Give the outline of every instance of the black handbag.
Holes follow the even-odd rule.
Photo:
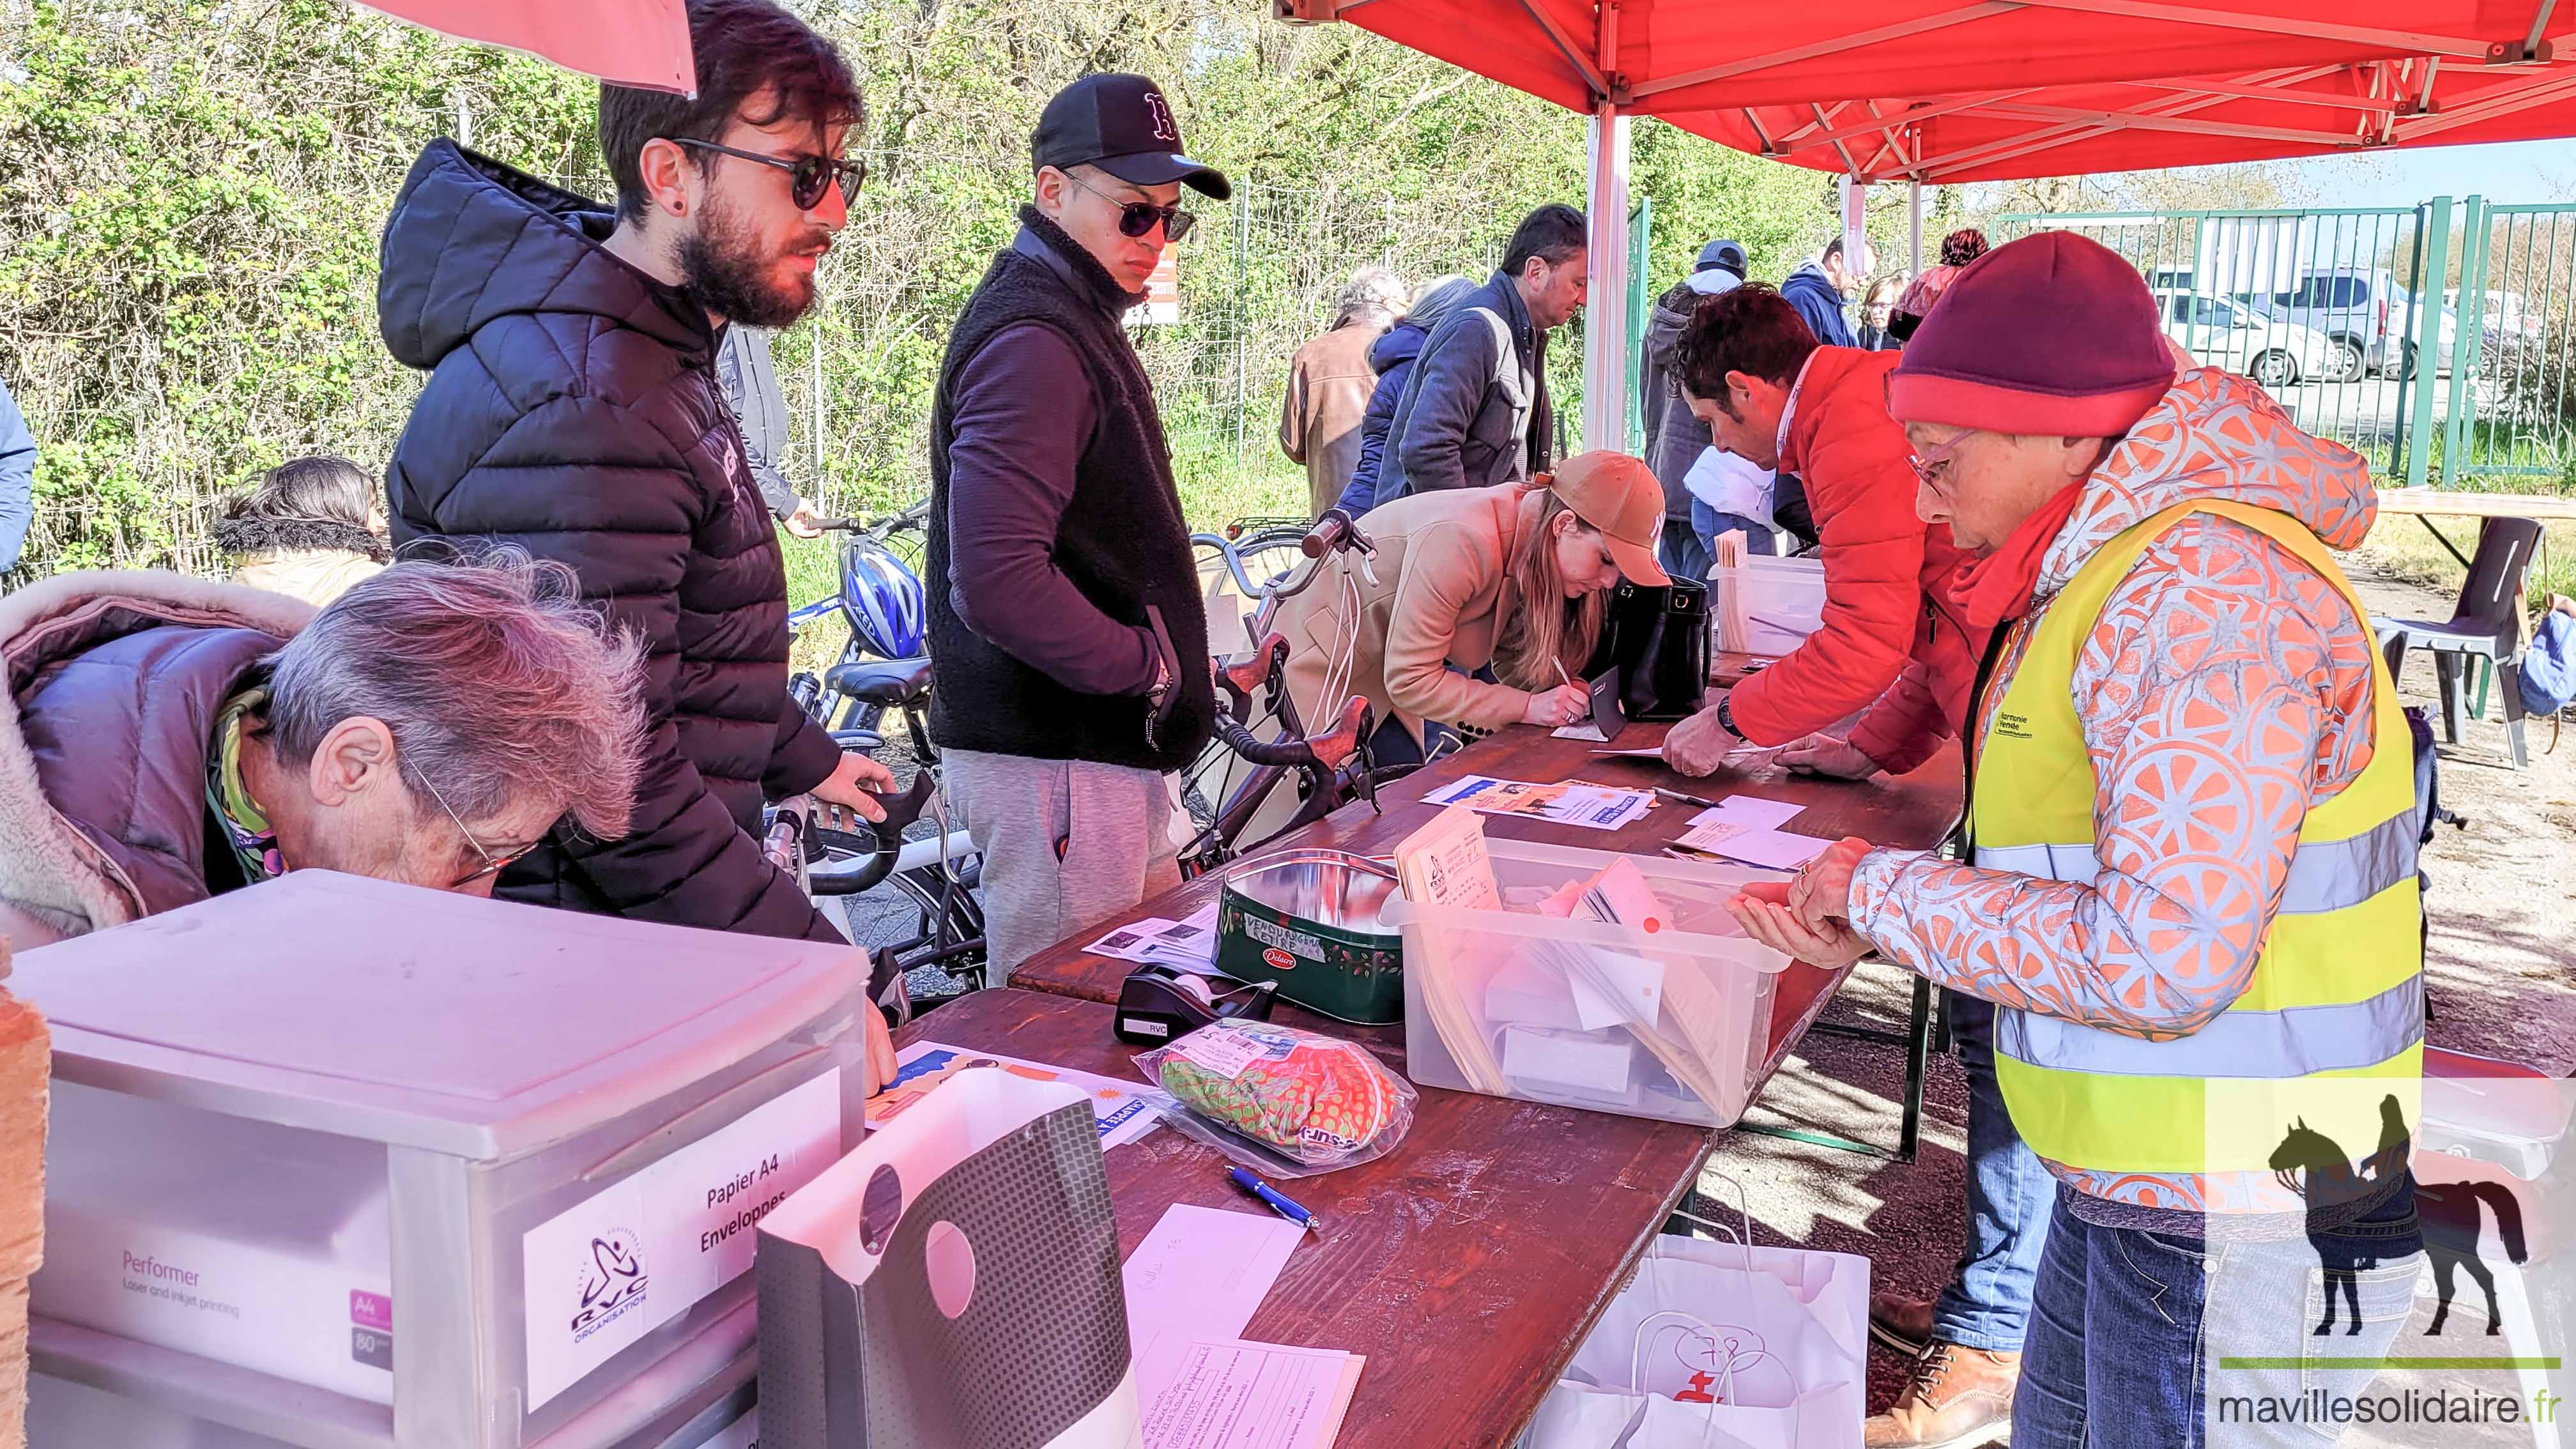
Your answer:
[[[1696,713],[1704,701],[1708,679],[1710,640],[1707,585],[1678,579],[1668,586],[1643,586],[1623,580],[1612,592],[1602,639],[1584,673],[1589,678],[1615,666],[1620,672],[1622,701],[1630,721],[1677,721]]]

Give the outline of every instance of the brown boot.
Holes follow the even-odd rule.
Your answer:
[[[1919,1356],[1932,1337],[1936,1302],[1927,1299],[1919,1300],[1889,1292],[1872,1294],[1869,1309],[1870,1334],[1873,1338],[1895,1351],[1911,1356]]]
[[[1865,1421],[1863,1442],[1867,1449],[1975,1449],[2008,1436],[2012,1401],[2021,1365],[2022,1354],[1989,1352],[1937,1340],[1930,1342],[1915,1363],[1908,1386],[1889,1410]]]

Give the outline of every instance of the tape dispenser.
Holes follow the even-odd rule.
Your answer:
[[[1265,982],[1216,991],[1204,976],[1168,967],[1147,964],[1124,977],[1113,1025],[1117,1038],[1136,1045],[1159,1045],[1221,1019],[1269,1020],[1276,995],[1276,983]]]

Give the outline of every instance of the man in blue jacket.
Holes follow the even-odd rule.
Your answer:
[[[869,790],[892,786],[882,765],[839,749],[788,697],[785,577],[780,547],[717,378],[714,358],[727,325],[786,326],[811,306],[815,265],[843,224],[861,169],[842,154],[863,107],[853,76],[832,46],[772,0],[687,0],[698,96],[602,86],[599,113],[601,149],[619,190],[614,213],[441,138],[416,161],[385,228],[379,289],[380,330],[398,361],[432,372],[388,465],[389,516],[397,545],[432,536],[472,548],[502,542],[569,566],[612,625],[645,641],[647,747],[629,836],[610,842],[565,829],[500,876],[500,896],[687,926],[834,942],[843,938],[757,845],[764,798],[801,793],[878,818]]]
[[[1544,472],[1552,461],[1553,421],[1546,384],[1545,335],[1580,311],[1587,299],[1588,236],[1582,211],[1552,203],[1531,213],[1514,231],[1500,268],[1483,287],[1468,295],[1427,339],[1391,423],[1373,503],[1425,492],[1496,485]]]
[[[1848,300],[1874,267],[1875,256],[1864,242],[1858,269],[1847,267],[1842,236],[1835,236],[1818,256],[1802,264],[1783,281],[1779,290],[1805,320],[1821,345],[1832,347],[1852,347],[1858,345],[1845,312]]]

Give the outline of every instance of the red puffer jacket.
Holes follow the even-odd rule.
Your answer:
[[[1962,725],[1984,637],[1968,627],[1949,586],[1964,558],[1945,524],[1925,524],[1915,512],[1916,484],[1903,431],[1885,410],[1885,377],[1902,354],[1829,347],[1814,352],[1799,389],[1779,467],[1802,478],[1819,532],[1827,593],[1821,628],[1804,645],[1732,691],[1731,714],[1742,735],[1754,745],[1781,745],[1867,709],[1851,732],[1850,741],[1891,773],[1920,764]]]

